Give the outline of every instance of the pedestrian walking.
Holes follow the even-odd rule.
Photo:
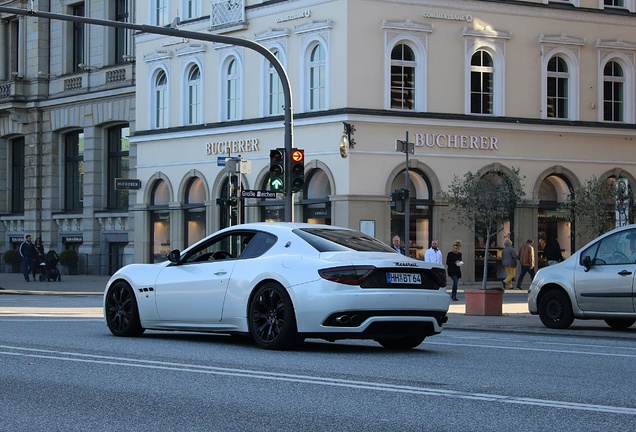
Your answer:
[[[24,277],[25,281],[29,282],[31,278],[29,278],[34,266],[34,259],[37,255],[37,251],[35,247],[31,241],[31,235],[27,235],[24,242],[19,246],[19,252],[22,258],[23,272]]]
[[[509,238],[504,241],[504,248],[502,252],[502,265],[503,265],[507,275],[505,279],[502,282],[503,289],[512,289],[512,279],[514,278],[516,270],[517,262],[519,258],[516,252],[512,246],[512,242]]]
[[[401,240],[399,236],[397,235],[395,235],[392,240],[392,248],[398,253],[404,255],[404,250],[401,246]]]
[[[443,262],[442,253],[438,247],[438,240],[433,240],[431,243],[431,247],[427,250],[424,257],[424,261],[438,264],[443,266]]]
[[[534,266],[535,268],[535,253],[532,239],[528,239],[526,243],[520,248],[519,255],[519,260],[521,268],[521,272],[517,282],[516,288],[520,290],[523,288],[521,288],[522,280],[527,272],[533,281],[535,274]]]
[[[451,297],[453,301],[458,301],[457,295],[458,281],[461,277],[461,265],[463,265],[462,254],[460,250],[462,243],[460,240],[456,240],[452,247],[452,251],[448,252],[446,262],[447,268],[447,272],[448,276],[452,279],[453,283],[452,288]]]

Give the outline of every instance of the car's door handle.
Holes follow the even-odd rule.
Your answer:
[[[228,272],[225,270],[220,270],[215,272],[214,273],[215,276],[225,275]]]
[[[631,275],[632,273],[632,272],[625,270],[623,270],[618,273],[619,275],[624,276]]]

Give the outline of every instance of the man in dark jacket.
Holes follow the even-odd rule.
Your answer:
[[[544,248],[544,255],[548,265],[553,265],[564,260],[561,252],[561,248],[556,236],[552,236],[547,242]]]
[[[22,258],[23,272],[25,280],[28,282],[30,281],[29,277],[33,269],[34,265],[34,259],[37,255],[37,251],[35,247],[31,241],[31,236],[27,235],[25,241],[21,244],[19,248],[19,252]]]

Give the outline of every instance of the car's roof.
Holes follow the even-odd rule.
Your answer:
[[[233,226],[232,229],[252,229],[268,231],[276,230],[281,231],[289,231],[300,228],[311,228],[330,229],[351,230],[348,228],[330,225],[306,223],[288,222],[255,222],[253,223],[247,223]]]

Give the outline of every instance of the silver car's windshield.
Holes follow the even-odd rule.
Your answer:
[[[394,252],[393,249],[376,239],[360,232],[352,230],[326,229],[322,228],[300,228],[292,231],[320,252],[341,251],[352,250],[364,252]]]

